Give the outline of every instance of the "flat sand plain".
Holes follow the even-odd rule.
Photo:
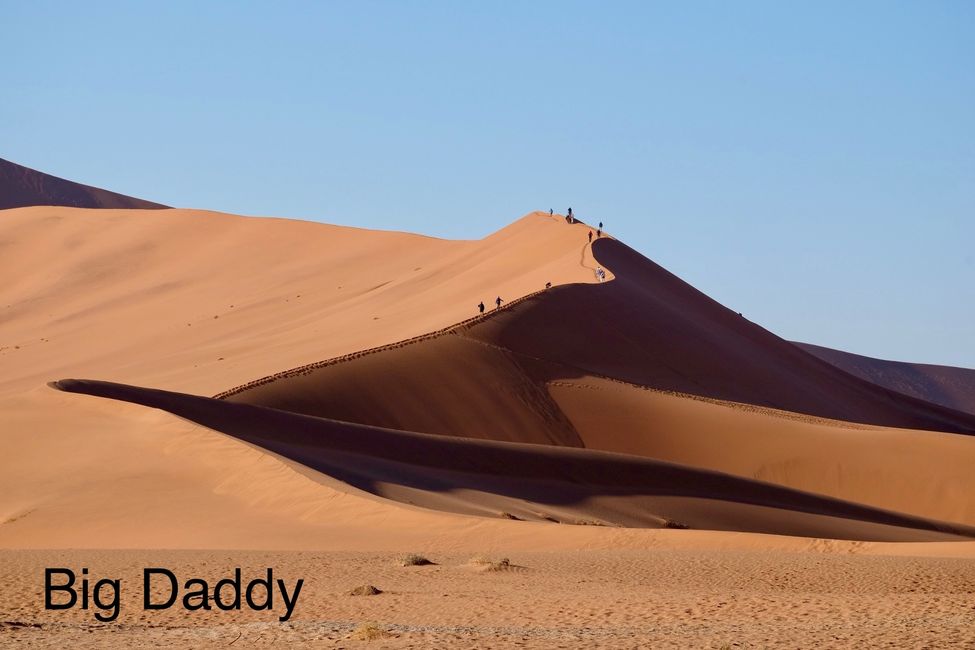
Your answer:
[[[0,555],[0,577],[5,585],[0,606],[0,644],[30,647],[232,647],[517,648],[846,648],[867,647],[956,648],[975,647],[975,563],[962,559],[864,555],[850,552],[650,549],[471,554],[419,550],[437,565],[404,567],[398,562],[405,553],[383,552],[57,551],[9,551]],[[145,613],[141,606],[141,570],[147,563],[170,567],[178,576],[209,578],[211,584],[241,567],[245,580],[270,566],[289,583],[301,576],[306,581],[291,621],[277,623],[277,612],[172,610]],[[44,612],[36,581],[46,566],[88,565],[93,574],[123,578],[121,614],[115,624],[99,624],[88,611]],[[371,623],[381,636],[372,640],[356,639],[356,631]],[[383,594],[353,597],[349,592],[362,585],[375,585]],[[499,568],[470,562],[474,558],[498,561],[507,556],[510,566]]]

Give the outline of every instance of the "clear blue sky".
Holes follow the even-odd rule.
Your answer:
[[[584,219],[605,221],[611,232],[723,303],[782,336],[880,357],[975,367],[975,3],[969,2],[411,2],[57,2],[0,0],[0,156],[54,174],[173,205],[419,232],[453,238],[478,238],[533,209],[572,207]]]

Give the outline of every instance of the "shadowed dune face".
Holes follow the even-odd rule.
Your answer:
[[[60,390],[122,400],[164,410],[278,454],[359,488],[385,497],[456,512],[482,512],[491,508],[528,518],[578,517],[582,520],[635,527],[662,527],[673,526],[878,541],[935,541],[975,537],[975,529],[908,516],[717,473],[636,457],[595,451],[491,441],[478,441],[381,429],[214,399],[98,381],[62,380],[51,385]]]
[[[892,392],[835,369],[720,305],[615,240],[597,241],[596,259],[616,273],[615,281],[599,285],[563,285],[531,297],[510,308],[415,341],[387,347],[230,392],[226,400],[373,426],[458,437],[577,447],[618,452],[710,469],[902,512],[975,524],[975,512],[964,495],[975,486],[966,468],[975,458],[969,440],[933,431],[975,432],[975,418]]]
[[[597,260],[614,271],[617,279],[604,285],[572,286],[473,328],[470,335],[510,350],[644,386],[769,407],[828,418],[881,425],[975,434],[975,418],[873,385],[825,363],[727,309],[636,252],[615,240],[600,240],[593,245]]]
[[[882,360],[805,343],[794,344],[813,355],[855,376],[894,391],[969,414],[975,414],[975,370],[955,367]]]
[[[451,335],[480,343],[494,351],[478,353],[500,360],[498,364],[482,363],[472,357],[465,363],[457,362],[452,381],[440,373],[450,353],[436,348],[473,349],[456,341],[423,340],[398,349],[388,349],[239,392],[228,399],[327,417],[410,430],[463,436],[465,427],[430,427],[428,411],[462,408],[467,396],[478,389],[502,392],[513,374],[502,358],[535,361],[536,368],[529,373],[523,364],[517,372],[535,383],[595,374],[639,385],[859,423],[975,434],[975,417],[905,396],[854,377],[818,359],[725,308],[634,251],[614,240],[598,240],[593,246],[597,260],[615,272],[615,281],[594,285],[573,284],[552,289],[493,316],[452,330]],[[511,409],[534,409],[531,399],[517,404],[502,403],[494,412],[499,439],[511,439],[504,422],[511,419]],[[398,418],[389,416],[390,391],[409,395]],[[406,374],[384,377],[387,368],[407,369]],[[427,371],[445,380],[421,380]],[[412,403],[424,403],[423,409],[412,409]],[[565,436],[548,436],[553,442]],[[478,423],[479,430],[491,423]]]
[[[450,333],[427,339],[420,344],[396,347],[251,388],[243,393],[227,397],[228,401],[263,405],[303,414],[394,429],[468,438],[582,447],[582,443],[577,432],[547,391],[544,382],[546,377],[560,374],[551,365]]]
[[[119,209],[161,209],[167,206],[59,178],[4,160],[0,158],[0,209],[36,206],[60,206],[86,208]]]

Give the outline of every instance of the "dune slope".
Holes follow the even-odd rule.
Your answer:
[[[659,525],[662,517],[722,530],[760,530],[881,539],[913,539],[917,519],[971,523],[969,510],[931,505],[967,488],[954,471],[970,457],[970,437],[917,432],[871,432],[889,453],[869,453],[866,435],[847,450],[842,426],[826,435],[798,434],[759,412],[750,420],[716,417],[690,398],[643,390],[687,375],[647,362],[677,343],[663,337],[656,348],[645,332],[656,323],[676,340],[682,334],[735,346],[744,334],[708,310],[724,310],[662,271],[631,269],[611,258],[612,240],[586,246],[587,227],[536,212],[479,241],[447,241],[414,235],[186,210],[144,211],[27,208],[6,211],[0,223],[0,272],[13,280],[0,288],[0,431],[9,454],[0,459],[0,545],[12,546],[161,545],[235,547],[243,538],[267,547],[316,547],[323,531],[349,545],[379,524],[398,539],[417,539],[416,526],[453,540],[481,538],[486,530],[523,540],[617,540],[608,529],[547,534],[496,518],[500,509],[529,518]],[[347,432],[362,424],[407,431],[405,449],[428,432],[454,437],[465,459],[488,443],[460,438],[546,444],[547,452],[597,454],[599,449],[630,454],[629,464],[668,460],[686,465],[675,478],[684,490],[698,471],[735,473],[747,485],[771,482],[860,508],[898,512],[893,534],[882,521],[837,515],[833,504],[795,518],[793,501],[748,503],[693,491],[674,497],[658,482],[650,493],[616,494],[611,483],[584,478],[582,492],[563,482],[569,503],[531,503],[520,496],[546,492],[529,477],[513,491],[511,477],[471,480],[469,473],[437,470],[433,488],[421,482],[428,465],[369,461],[369,453],[346,457],[361,475],[349,479],[401,504],[376,499],[313,469],[305,470],[178,419],[117,402],[94,400],[48,390],[45,381],[68,376],[89,376],[174,390],[209,394],[258,378],[222,404],[264,396],[286,410],[315,413]],[[846,408],[899,421],[964,430],[965,416],[885,394],[863,382]],[[732,372],[688,356],[696,380],[705,395],[735,388]],[[622,293],[611,291],[623,277],[593,287],[595,265],[648,277]],[[752,349],[779,380],[806,367],[787,364],[760,339]],[[909,499],[902,470],[912,445],[919,445],[921,496]],[[335,449],[322,448],[309,456],[310,465],[345,477]],[[477,302],[501,295],[510,307],[470,321]],[[757,372],[745,373],[748,398],[764,404]],[[889,491],[876,493],[862,487],[886,467]],[[715,461],[714,445],[746,449],[733,461]],[[259,378],[320,359],[339,359],[265,381]],[[488,515],[492,520],[409,509],[410,502],[455,513]],[[858,381],[796,349],[834,378]],[[933,461],[944,453],[953,460],[939,479]],[[584,399],[610,383],[612,399]],[[840,459],[829,472],[821,449]],[[274,431],[264,431],[262,441],[273,447]],[[45,259],[35,274],[19,272]],[[715,431],[715,420],[735,423]],[[821,387],[823,403],[835,394]]]
[[[527,444],[469,440],[380,429],[214,399],[98,381],[62,380],[51,385],[57,389],[127,401],[164,410],[271,451],[364,490],[432,508],[468,512],[475,505],[526,518],[541,516],[531,506],[542,503],[558,512],[614,525],[662,527],[673,526],[879,541],[935,541],[975,537],[975,528],[956,526],[880,510],[727,475],[619,454]],[[449,499],[436,498],[439,493],[448,493]]]
[[[554,380],[589,375],[608,377],[639,385],[859,423],[975,434],[975,417],[891,391],[837,369],[723,307],[647,259],[615,240],[603,239],[592,246],[596,259],[614,272],[616,278],[608,283],[563,285],[533,296],[511,309],[453,328],[449,333],[490,347],[495,358],[514,356],[544,364],[551,370],[533,379]],[[335,416],[331,409],[340,407],[342,419],[419,431],[450,433],[425,428],[423,411],[378,421],[389,408],[385,395],[398,380],[379,376],[389,364],[415,376],[400,389],[429,409],[454,408],[464,397],[452,391],[504,386],[506,380],[492,375],[494,366],[471,363],[466,378],[458,367],[458,382],[415,382],[415,378],[447,362],[432,348],[449,344],[424,340],[408,343],[403,350],[385,349],[349,362],[286,373],[272,381],[235,389],[223,394],[230,399],[324,416]],[[355,403],[335,398],[350,381],[362,386]],[[502,407],[500,415],[507,417],[510,411]]]
[[[67,206],[81,208],[161,209],[167,206],[67,180],[28,168],[0,158],[0,209],[17,208],[31,206]]]
[[[894,391],[963,412],[975,415],[975,370],[956,367],[883,360],[805,343],[795,343],[798,347],[851,374]]]

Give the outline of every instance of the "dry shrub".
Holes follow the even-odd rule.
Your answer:
[[[425,557],[420,555],[411,553],[403,557],[400,562],[402,566],[418,566],[433,565],[434,563]]]
[[[387,638],[391,635],[374,622],[366,622],[360,624],[354,629],[349,638],[364,641],[371,641],[383,638]]]
[[[355,596],[366,596],[382,594],[383,591],[372,585],[365,585],[354,588],[350,593],[350,595]]]

